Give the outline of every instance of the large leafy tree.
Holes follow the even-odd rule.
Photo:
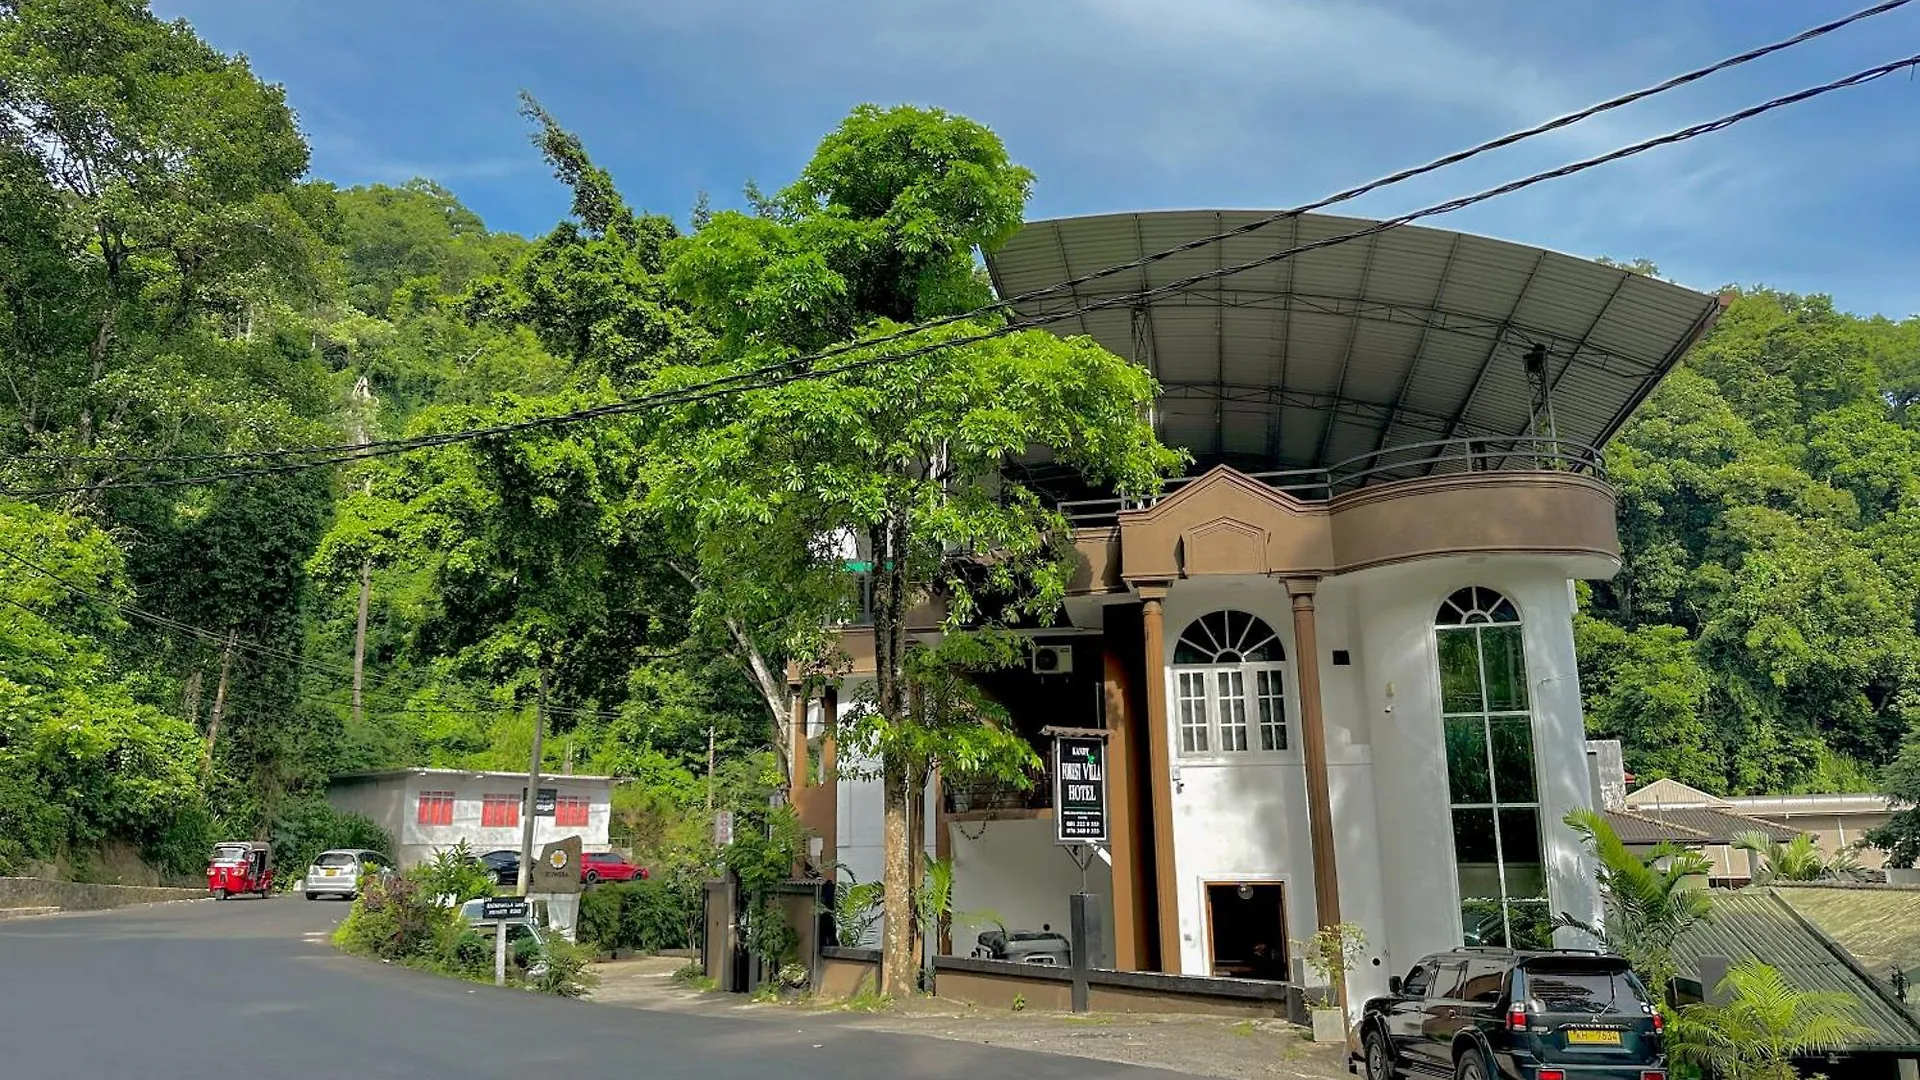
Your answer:
[[[934,765],[1000,767],[1032,760],[1015,735],[987,725],[932,723],[910,704],[908,611],[938,597],[951,633],[980,622],[1053,618],[1068,578],[1057,542],[1065,523],[1037,494],[1001,476],[1002,466],[1039,446],[1093,478],[1134,492],[1149,489],[1178,458],[1158,445],[1142,416],[1156,389],[1149,374],[1089,341],[1025,331],[897,360],[880,350],[851,352],[808,368],[808,377],[690,404],[663,419],[647,488],[661,513],[677,515],[710,552],[702,572],[724,580],[733,537],[773,539],[788,552],[777,563],[816,575],[843,576],[847,539],[871,562],[877,678],[850,734],[878,763],[885,803],[885,979],[889,993],[913,988],[910,808]],[[661,386],[693,383],[971,308],[988,297],[974,260],[1017,228],[1032,180],[985,127],[936,110],[862,106],[825,139],[798,179],[755,213],[721,211],[674,251],[669,280],[721,338],[711,363],[663,372]],[[909,339],[909,346],[974,334],[995,324],[963,322]]]

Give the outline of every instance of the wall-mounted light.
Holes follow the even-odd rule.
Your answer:
[[[1254,887],[1250,884],[1243,883],[1238,886],[1237,893],[1238,897],[1243,901],[1247,901],[1252,899],[1254,895]]]

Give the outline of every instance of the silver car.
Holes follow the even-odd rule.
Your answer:
[[[364,849],[342,849],[322,852],[308,869],[301,886],[306,899],[314,900],[322,896],[337,896],[351,900],[359,894],[364,877],[392,872],[392,863],[380,852]]]

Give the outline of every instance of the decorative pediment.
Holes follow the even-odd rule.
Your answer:
[[[1319,571],[1332,565],[1328,512],[1323,504],[1308,504],[1231,468],[1220,465],[1149,508],[1121,514],[1123,577],[1134,579],[1169,578],[1207,574],[1260,575],[1278,572]]]
[[[1213,573],[1259,574],[1265,572],[1267,537],[1265,530],[1235,518],[1219,518],[1192,528],[1184,535],[1180,557],[1183,573],[1187,565],[1203,566]]]

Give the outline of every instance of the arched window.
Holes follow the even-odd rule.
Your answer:
[[[1512,602],[1492,589],[1467,586],[1442,601],[1435,620],[1452,827],[1466,945],[1548,946],[1550,929],[1530,703],[1520,617]]]
[[[1284,651],[1277,635],[1265,621],[1244,611],[1215,611],[1193,621],[1181,634],[1174,648],[1172,678],[1181,754],[1188,755],[1286,751],[1289,746],[1284,699]]]

